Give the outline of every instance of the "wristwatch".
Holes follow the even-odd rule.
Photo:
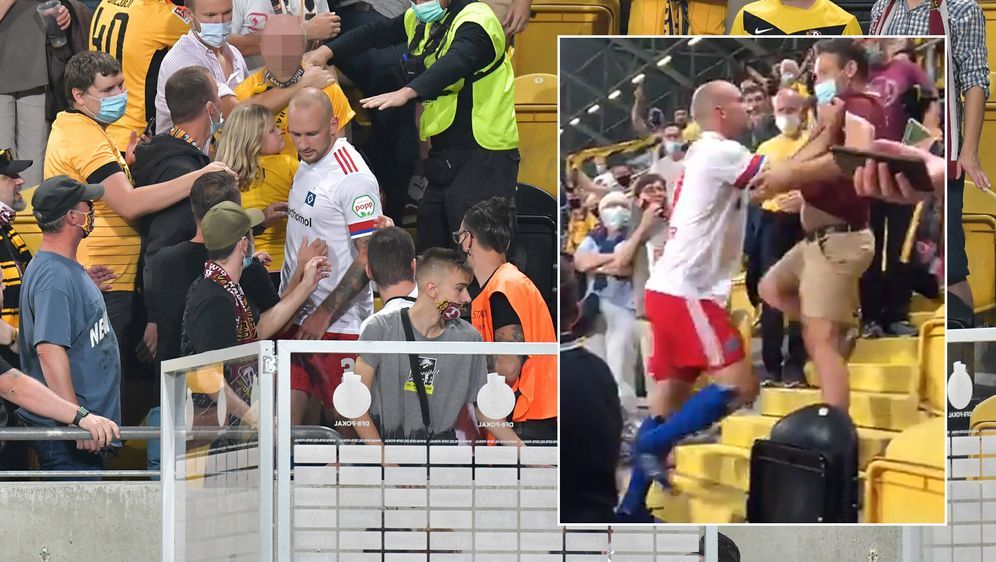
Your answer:
[[[74,420],[71,424],[79,427],[80,423],[82,419],[91,414],[84,406],[80,406],[76,413]]]

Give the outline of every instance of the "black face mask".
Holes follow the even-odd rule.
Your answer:
[[[616,177],[616,182],[621,186],[625,188],[629,186],[631,181],[631,176],[627,175],[623,176],[621,176],[617,178]]]

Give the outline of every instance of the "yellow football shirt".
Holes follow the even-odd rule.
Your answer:
[[[338,83],[334,82],[323,90],[331,101],[333,108],[333,112],[338,121],[340,131],[354,118],[355,113],[350,106],[347,98]],[[248,99],[255,95],[263,93],[275,87],[264,78],[264,69],[252,74],[234,89],[235,95],[240,101]],[[282,153],[296,158],[297,153],[292,140],[287,130],[287,107],[274,116],[276,125],[282,130],[284,139],[284,147]]]
[[[819,35],[827,36],[842,35],[863,35],[862,31],[855,16],[828,0],[817,0],[808,10],[785,5],[779,0],[758,0],[743,7],[735,18],[731,27],[730,35]]]
[[[128,166],[114,142],[103,128],[93,119],[77,111],[59,112],[53,124],[46,149],[44,168],[44,177],[49,178],[58,175],[65,175],[80,182],[99,183],[119,167],[127,176],[128,182],[134,185]],[[78,251],[78,259],[86,268],[95,265],[105,265],[118,275],[112,286],[113,291],[133,291],[141,249],[140,235],[134,226],[116,213],[103,201],[94,201],[95,214],[93,231],[81,244]]]
[[[121,63],[128,100],[124,116],[106,129],[118,148],[127,149],[131,132],[141,136],[147,125],[147,119],[155,117],[155,90],[162,61],[168,51],[180,37],[188,32],[190,25],[186,17],[186,9],[167,0],[102,0],[94,13],[90,29],[90,49],[110,54]]]
[[[808,140],[808,134],[802,133],[797,139],[793,139],[782,134],[780,134],[762,143],[755,153],[766,156],[768,166],[772,166],[793,156]],[[778,202],[780,197],[776,196],[763,202],[761,207],[765,210],[776,212],[782,211]]]
[[[297,157],[284,154],[261,156],[262,177],[256,179],[242,195],[242,203],[245,208],[255,208],[261,211],[272,203],[288,201],[294,177],[300,164]],[[268,253],[273,258],[268,268],[269,272],[280,272],[283,264],[287,219],[283,218],[269,225],[261,235],[253,237],[256,250]]]

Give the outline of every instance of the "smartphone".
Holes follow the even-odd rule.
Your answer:
[[[917,144],[926,139],[932,138],[931,132],[920,122],[910,117],[907,122],[902,141],[903,144],[912,146]]]
[[[902,172],[916,190],[924,192],[934,192],[933,185],[928,173],[925,162],[921,159],[907,156],[866,151],[840,146],[835,146],[830,149],[839,168],[848,176],[853,176],[855,170],[866,163],[868,159],[887,163],[891,172],[895,174]]]

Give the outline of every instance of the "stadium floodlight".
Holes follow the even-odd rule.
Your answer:
[[[657,62],[657,67],[662,67],[668,64],[672,59],[671,55],[667,55],[661,59]]]
[[[574,118],[570,120],[570,125],[572,126],[576,126],[580,124],[580,120],[579,116]]]
[[[617,99],[621,95],[621,91],[617,89],[613,91],[608,95],[608,99],[613,100]]]
[[[588,108],[587,113],[592,114],[593,114],[599,111],[600,107],[598,104],[595,104]]]
[[[632,85],[633,84],[639,84],[643,82],[645,78],[645,73],[641,73],[637,75],[631,80]]]
[[[701,42],[702,37],[695,37],[691,39],[690,39],[688,43],[689,46],[693,46],[699,42],[700,40]]]

